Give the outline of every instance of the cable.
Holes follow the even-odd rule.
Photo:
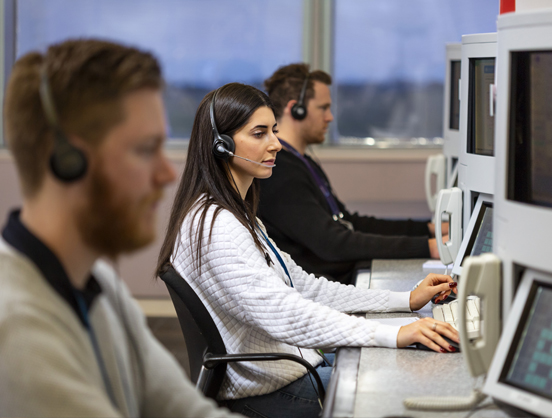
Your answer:
[[[488,404],[473,407],[465,417],[465,418],[469,418],[475,413],[481,410],[486,409],[492,406],[496,406],[495,404],[491,402],[492,403],[486,403]]]
[[[471,409],[477,405],[488,396],[484,394],[478,389],[474,389],[471,395],[466,397],[448,396],[450,397],[420,397],[408,398],[403,401],[404,406],[409,409],[431,411],[459,411]]]

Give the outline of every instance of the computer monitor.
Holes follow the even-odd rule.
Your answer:
[[[484,387],[484,392],[496,399],[541,416],[552,416],[552,275],[529,269],[524,274],[504,330],[496,350]]]
[[[497,42],[497,33],[463,35],[462,40],[462,55],[461,70],[462,76],[460,96],[460,144],[458,176],[458,187],[462,190],[464,206],[463,221],[464,225],[468,224],[479,194],[494,194],[495,161],[494,156],[494,119],[495,65]]]
[[[472,154],[490,156],[494,156],[494,117],[491,111],[491,100],[492,86],[494,85],[495,67],[495,58],[471,58],[469,64],[469,82],[468,107],[468,133],[467,152]]]
[[[426,198],[430,211],[434,213],[437,198],[440,190],[444,188],[451,188],[457,186],[457,176],[458,170],[457,165],[459,156],[460,136],[459,126],[460,124],[460,82],[461,60],[461,44],[446,44],[446,65],[444,91],[443,134],[443,153],[438,155],[433,155],[428,158],[425,173],[425,188]]]
[[[519,12],[498,16],[498,31],[497,82],[500,87],[497,92],[495,136],[496,182],[494,205],[495,220],[493,226],[494,240],[493,251],[502,261],[503,290],[502,307],[503,319],[508,316],[518,287],[525,270],[532,269],[544,272],[552,272],[552,258],[550,254],[550,243],[552,239],[552,135],[551,127],[552,107],[550,100],[552,96],[552,10],[540,10],[536,12]]]
[[[451,185],[455,181],[452,178],[458,161],[460,148],[460,88],[461,66],[461,43],[452,43],[446,45],[446,65],[444,90],[443,135],[443,153],[446,158],[446,181],[447,187],[455,187]]]
[[[457,276],[461,276],[463,263],[466,257],[480,255],[484,253],[492,252],[493,248],[493,197],[490,195],[480,194],[472,214],[470,221],[466,230],[457,256],[451,273]]]
[[[512,200],[552,208],[552,148],[549,143],[552,137],[552,127],[550,118],[552,114],[552,102],[548,95],[552,90],[552,45],[551,50],[543,51],[523,51],[511,53],[511,63],[512,79],[517,81],[512,86],[511,97],[510,118],[512,118],[510,137],[517,139],[511,142],[512,151],[510,166],[512,182],[508,191],[508,197]],[[523,83],[517,80],[526,80]]]

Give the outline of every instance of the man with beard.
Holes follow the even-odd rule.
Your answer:
[[[292,64],[279,68],[265,83],[265,88],[273,103],[279,130],[278,136],[284,148],[277,156],[277,165],[271,177],[261,181],[260,215],[272,239],[306,271],[347,284],[351,282],[356,269],[368,267],[372,259],[439,258],[434,237],[434,225],[427,222],[413,221],[391,221],[349,213],[343,203],[336,197],[322,168],[306,154],[307,145],[323,143],[328,126],[332,120],[330,86],[332,82],[331,75],[319,70],[310,72],[308,64]]]
[[[220,409],[195,390],[177,363],[150,333],[140,310],[111,266],[99,258],[116,259],[118,255],[143,247],[154,239],[157,206],[165,186],[174,180],[175,173],[164,153],[165,119],[161,93],[162,81],[159,64],[150,54],[108,42],[78,39],[51,46],[44,55],[34,51],[22,57],[14,65],[7,88],[4,121],[7,141],[16,163],[23,195],[23,208],[10,214],[0,241],[0,416],[105,417],[172,416],[176,417],[227,416],[229,411]]]

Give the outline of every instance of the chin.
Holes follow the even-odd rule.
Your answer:
[[[259,179],[265,179],[271,177],[273,172],[272,169],[273,168],[267,168],[263,173],[259,173],[259,175],[254,176]]]

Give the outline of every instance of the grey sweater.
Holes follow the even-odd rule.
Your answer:
[[[215,403],[205,398],[195,389],[178,364],[150,333],[141,310],[132,299],[126,287],[106,262],[96,262],[92,272],[103,290],[89,310],[90,321],[97,337],[116,405],[112,405],[107,393],[89,335],[72,308],[48,283],[34,264],[0,238],[0,416],[81,417],[209,417],[230,416],[229,410],[218,409]]]

